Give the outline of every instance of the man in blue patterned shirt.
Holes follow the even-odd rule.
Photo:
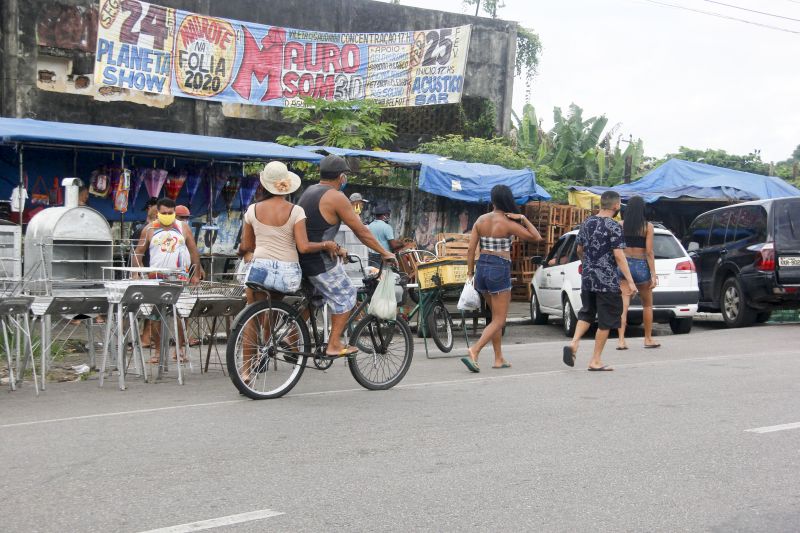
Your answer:
[[[572,342],[563,348],[563,361],[569,366],[573,367],[581,338],[588,330],[597,317],[598,330],[595,336],[594,354],[588,365],[588,371],[609,371],[614,369],[602,364],[601,355],[609,335],[610,329],[620,328],[623,307],[618,270],[622,273],[631,290],[635,293],[636,289],[623,250],[625,245],[621,226],[613,219],[619,211],[621,206],[619,193],[607,191],[601,195],[601,208],[598,214],[590,217],[582,224],[577,239],[577,252],[582,261],[582,281],[581,292],[582,308],[578,314],[578,320]]]

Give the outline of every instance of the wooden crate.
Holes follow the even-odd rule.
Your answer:
[[[445,244],[443,247],[441,245],[439,252],[442,252],[441,248],[444,248],[444,256],[451,257],[467,257],[468,253],[469,242],[470,234],[454,233],[441,233],[436,235],[436,241],[439,242],[439,241],[451,238],[456,239],[453,241]],[[480,251],[476,249],[475,257],[477,260]],[[431,250],[436,253],[436,250]]]
[[[512,301],[519,302],[529,302],[531,297],[531,286],[528,282],[528,284],[516,284],[512,286],[511,297]]]

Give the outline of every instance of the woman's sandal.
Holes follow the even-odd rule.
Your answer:
[[[477,362],[473,361],[470,357],[462,357],[461,360],[469,370],[469,371],[474,373],[478,373],[480,372],[480,368]]]
[[[503,361],[503,362],[501,365],[497,366],[492,366],[493,369],[499,369],[510,368],[512,367],[511,363],[507,361]]]
[[[336,353],[331,353],[325,352],[325,356],[330,358],[331,357],[345,357],[359,352],[358,347],[354,347],[350,346],[352,347],[347,347],[342,349]]]

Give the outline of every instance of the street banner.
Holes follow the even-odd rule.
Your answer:
[[[385,33],[330,33],[271,26],[207,16],[133,0],[100,0],[95,72],[95,83],[99,86],[111,86],[129,90],[231,103],[285,107],[302,106],[304,96],[341,101],[373,100],[383,107],[405,107],[459,102],[461,98],[471,29],[469,25],[451,28]]]

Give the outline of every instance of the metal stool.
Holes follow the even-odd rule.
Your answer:
[[[159,280],[127,280],[106,282],[109,303],[103,355],[100,372],[100,386],[103,386],[113,329],[115,330],[117,359],[116,364],[119,375],[118,380],[120,390],[126,390],[125,377],[127,367],[125,359],[125,342],[130,336],[130,342],[133,348],[133,358],[145,382],[148,381],[143,351],[141,345],[137,317],[140,312],[151,309],[159,315],[167,328],[167,336],[162,327],[161,340],[161,360],[159,364],[158,380],[162,375],[162,371],[166,366],[165,357],[169,350],[169,337],[173,336],[178,344],[178,314],[175,307],[179,296],[183,289],[181,285],[160,284]],[[177,363],[179,384],[184,384],[180,358]],[[124,322],[126,314],[129,322],[129,328],[124,330]],[[166,320],[171,311],[173,325],[168,324]]]
[[[15,391],[17,378],[13,372],[16,367],[20,382],[22,382],[28,361],[31,363],[36,394],[38,397],[39,391],[30,329],[29,312],[34,298],[23,296],[4,298],[0,303],[0,328],[3,338],[3,346],[6,352],[9,375],[9,382],[10,390]],[[12,354],[10,338],[14,329],[16,329],[16,341],[15,364],[12,363]],[[24,350],[26,356],[21,356]]]

